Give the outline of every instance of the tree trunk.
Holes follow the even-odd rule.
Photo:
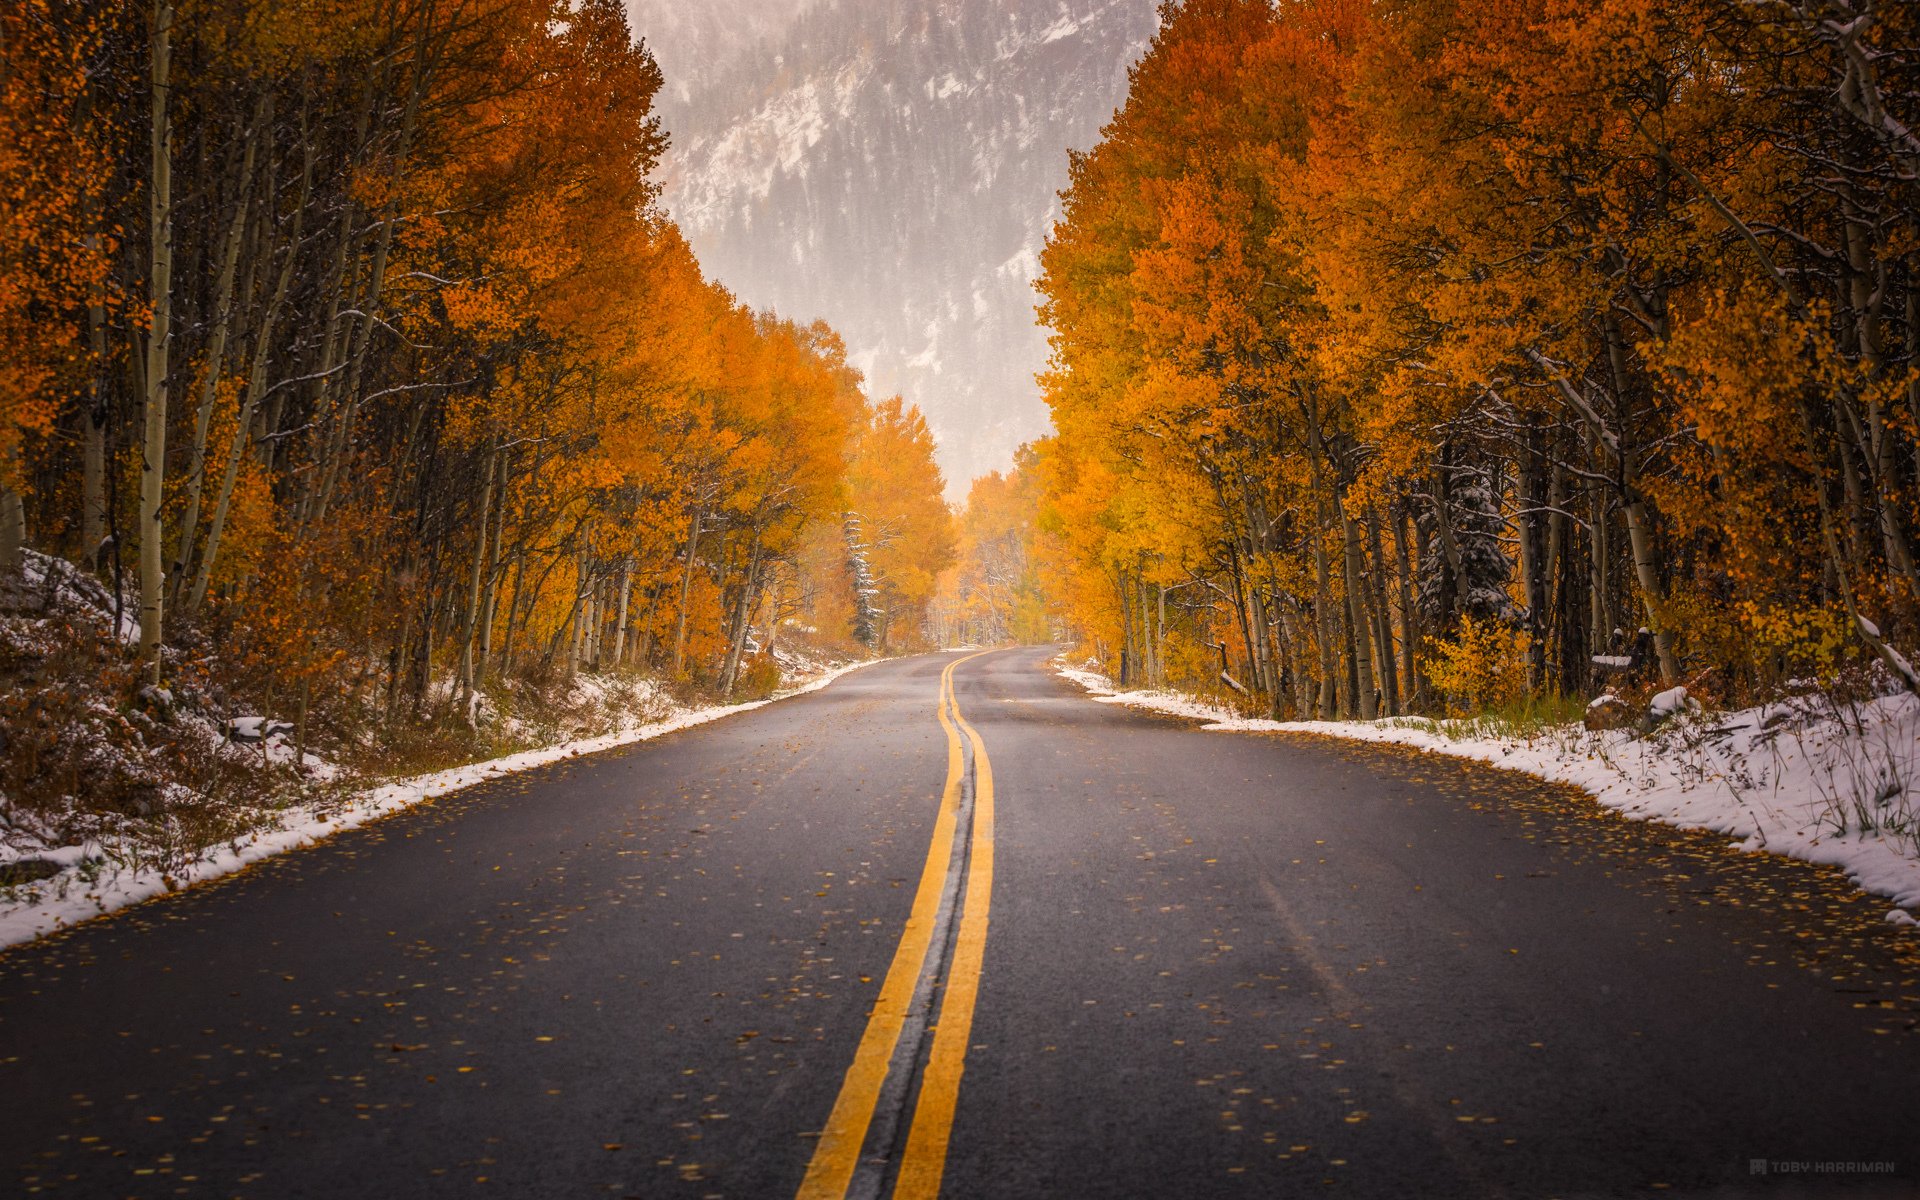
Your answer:
[[[0,579],[19,574],[24,562],[25,534],[24,506],[20,492],[0,480]]]
[[[1903,507],[1897,484],[1896,441],[1883,403],[1876,394],[1866,400],[1863,431],[1853,395],[1845,391],[1835,398],[1853,432],[1872,486],[1885,557],[1890,573],[1905,583],[1910,594],[1920,585],[1915,566],[1913,549],[1901,515]],[[1886,370],[1886,345],[1876,312],[1875,291],[1885,291],[1885,273],[1873,260],[1870,232],[1863,223],[1851,221],[1845,226],[1857,350],[1876,378]]]
[[[314,153],[311,138],[306,138],[299,200],[286,244],[286,255],[273,290],[253,334],[253,352],[245,396],[239,411],[206,542],[198,560],[187,602],[187,613],[196,612],[204,601],[218,555],[242,458],[252,437],[254,417],[265,389],[275,322],[288,292],[298,254],[312,184]],[[303,136],[308,132],[304,109],[301,123]]]
[[[495,470],[498,478],[493,505],[496,514],[481,611],[476,678],[484,679],[492,663],[493,633],[496,618],[504,540],[506,535],[509,510],[508,473],[509,461],[505,451],[499,451],[495,458]]]
[[[508,597],[507,625],[504,633],[501,654],[501,670],[503,674],[512,672],[522,592],[526,567],[527,551],[523,548],[516,553],[514,567],[514,582]]]
[[[1648,516],[1644,503],[1635,497],[1625,506],[1636,576],[1654,631],[1655,645],[1663,682],[1670,686],[1679,680],[1679,667],[1674,653],[1671,634],[1657,611],[1665,605],[1665,593],[1659,577],[1657,560],[1654,554]]]
[[[774,651],[778,628],[781,588],[779,574],[779,564],[777,560],[770,585],[765,640],[765,651],[770,657]]]
[[[463,704],[470,699],[477,684],[476,636],[480,620],[483,586],[488,560],[488,544],[497,455],[490,451],[486,455],[487,466],[476,525],[478,538],[473,555],[462,639],[458,698]]]
[[[1343,526],[1345,550],[1345,578],[1351,634],[1350,641],[1358,711],[1363,719],[1372,720],[1378,716],[1373,671],[1371,639],[1369,635],[1370,622],[1366,609],[1366,588],[1364,552],[1357,523],[1346,512],[1343,504],[1336,498],[1336,513]]]
[[[617,612],[613,661],[617,667],[624,667],[626,663],[632,570],[632,558],[627,558],[622,565]]]
[[[1406,690],[1406,705],[1411,710],[1425,704],[1425,687],[1418,668],[1418,644],[1422,633],[1419,615],[1414,596],[1415,564],[1411,547],[1413,537],[1406,505],[1398,502],[1393,507],[1395,518],[1395,546],[1398,569],[1401,624],[1401,647]]]
[[[1311,540],[1315,573],[1316,596],[1315,600],[1317,647],[1320,666],[1319,697],[1320,719],[1331,720],[1337,716],[1337,693],[1336,662],[1334,648],[1335,628],[1330,591],[1330,572],[1320,525],[1325,513],[1320,505],[1316,503],[1316,520],[1308,535]]]
[[[1154,682],[1156,687],[1165,688],[1167,683],[1165,657],[1166,621],[1166,590],[1164,586],[1156,584],[1157,602],[1157,633],[1160,648],[1156,659],[1159,672]]]
[[[1566,554],[1568,522],[1564,512],[1566,483],[1564,470],[1556,461],[1549,472],[1546,561],[1543,572],[1542,602],[1548,611],[1537,624],[1541,639],[1557,641],[1555,660],[1560,668],[1552,675],[1555,691],[1565,692],[1567,650],[1564,637],[1556,636],[1566,627],[1560,611],[1565,605],[1566,589],[1562,586],[1563,564]],[[1540,656],[1544,670],[1547,666],[1547,647],[1543,645]]]
[[[1547,617],[1546,520],[1543,478],[1547,472],[1539,427],[1530,424],[1527,430],[1524,457],[1516,476],[1521,517],[1519,531],[1521,582],[1527,605],[1527,685],[1530,692],[1539,690],[1544,685],[1548,626]]]
[[[1435,490],[1434,505],[1435,527],[1451,580],[1455,618],[1465,615],[1468,607],[1468,586],[1466,581],[1463,557],[1454,534],[1451,518],[1450,483],[1444,464],[1434,475]]]
[[[693,511],[685,554],[685,559],[672,657],[672,676],[677,679],[683,671],[685,644],[688,624],[691,589],[698,544],[704,517],[704,505],[696,505]]]
[[[1160,674],[1160,668],[1154,647],[1154,612],[1146,600],[1146,578],[1139,576],[1140,602],[1140,663],[1145,676],[1139,681],[1151,687]]]
[[[1589,525],[1590,559],[1589,597],[1590,601],[1589,654],[1594,654],[1611,647],[1612,616],[1610,609],[1609,580],[1610,536],[1610,497],[1604,488],[1595,485],[1589,488],[1591,507]]]
[[[140,654],[154,684],[160,683],[164,582],[163,521],[165,456],[168,410],[168,381],[171,328],[172,253],[171,136],[168,108],[170,94],[171,30],[175,14],[170,0],[154,0],[151,37],[150,211],[150,302],[152,310],[147,345],[147,385],[139,521],[139,573],[141,624]]]
[[[1397,716],[1405,713],[1395,660],[1392,622],[1386,587],[1387,560],[1384,554],[1379,515],[1375,506],[1370,500],[1367,506],[1367,546],[1365,551],[1369,561],[1369,598],[1373,607],[1379,673],[1387,712]]]
[[[224,369],[226,348],[233,317],[235,283],[250,204],[249,200],[257,144],[264,132],[270,89],[261,98],[251,127],[244,136],[245,147],[241,163],[214,298],[214,322],[205,358],[201,398],[197,410],[185,484],[186,501],[179,526],[171,570],[173,601],[178,601],[198,530],[205,474],[207,439]]]
[[[722,694],[731,696],[738,679],[738,672],[751,622],[751,618],[757,591],[761,560],[761,536],[756,530],[751,545],[748,568],[741,585],[730,632],[729,653],[723,676]]]
[[[106,311],[97,296],[88,306],[89,347],[92,357],[87,408],[82,417],[82,561],[94,572],[101,570],[101,551],[108,534],[107,474],[109,459],[106,443],[106,434],[110,411],[103,373],[106,361]]]
[[[581,653],[585,620],[584,606],[587,600],[587,572],[586,555],[583,549],[578,556],[573,605],[569,613],[567,674],[570,678],[577,674]]]
[[[1309,682],[1301,649],[1300,638],[1286,603],[1283,599],[1275,611],[1281,634],[1282,649],[1290,688],[1288,703],[1291,714],[1299,719],[1307,719],[1312,715],[1308,708]]]
[[[368,289],[349,333],[350,343],[346,360],[347,375],[340,393],[345,400],[316,475],[322,476],[317,501],[307,509],[310,521],[325,518],[343,464],[349,456],[350,434],[360,402],[360,384],[369,346],[380,312],[393,236],[399,214],[391,205],[382,220],[373,255]],[[415,62],[395,148],[391,156],[391,179],[396,191],[409,159],[422,103],[426,98],[433,79],[435,44],[423,31],[417,42]],[[332,375],[322,380],[322,387],[331,389]]]
[[[304,765],[309,719],[311,692],[311,678],[303,674],[295,727],[294,770],[296,779],[304,778]]]

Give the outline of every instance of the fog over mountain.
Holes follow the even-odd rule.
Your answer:
[[[1125,93],[1126,73],[1157,27],[1154,0],[628,0],[635,30],[651,44],[669,80],[661,108],[675,142],[664,175],[667,203],[711,273],[747,303],[799,319],[823,317],[839,329],[877,396],[899,392],[924,410],[938,438],[950,496],[962,497],[971,477],[1007,465],[1017,445],[1047,431],[1047,419],[1032,376],[1046,363],[1046,340],[1033,315],[1038,252],[1057,213],[1070,148],[1089,148]]]

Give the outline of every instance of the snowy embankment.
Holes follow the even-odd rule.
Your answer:
[[[679,709],[660,721],[625,724],[613,732],[370,787],[339,803],[286,810],[270,825],[208,850],[182,870],[114,869],[98,845],[29,849],[0,847],[0,865],[30,859],[64,868],[55,876],[10,887],[0,894],[0,947],[21,943],[167,892],[226,875],[252,863],[309,844],[410,807],[498,777],[650,739],[822,689],[841,676],[877,659],[829,666],[767,700]],[[291,762],[292,750],[276,735],[267,748],[275,761]],[[309,769],[326,772],[329,767],[308,755]]]
[[[1399,718],[1367,722],[1310,721],[1284,722],[1244,717],[1185,694],[1161,691],[1118,692],[1106,676],[1055,659],[1058,671],[1097,699],[1205,721],[1209,731],[1306,733],[1405,746],[1475,760],[1581,788],[1624,817],[1719,832],[1736,840],[1737,850],[1769,852],[1842,869],[1863,889],[1902,905],[1886,914],[1890,923],[1916,924],[1906,908],[1920,906],[1920,699],[1901,693],[1846,706],[1817,695],[1730,713],[1679,713],[1645,737],[1630,730],[1590,732],[1578,726],[1552,727],[1527,735],[1497,732],[1483,723]]]

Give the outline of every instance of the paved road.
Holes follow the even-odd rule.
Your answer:
[[[918,1195],[983,1196],[1911,1196],[1920,1173],[1920,947],[1832,873],[1727,851],[1723,840],[1614,821],[1578,797],[1463,763],[1318,739],[1225,735],[1091,701],[1045,672],[1040,651],[1004,651],[965,660],[937,655],[866,668],[817,693],[642,745],[481,787],[0,958],[0,1190],[68,1196],[424,1197]],[[1898,1174],[1781,1174],[1795,1164],[1880,1163]],[[942,701],[949,666],[959,714]]]

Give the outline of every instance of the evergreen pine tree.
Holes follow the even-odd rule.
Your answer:
[[[853,637],[862,644],[871,648],[876,644],[881,614],[874,600],[879,591],[870,563],[869,548],[863,540],[861,521],[857,514],[849,512],[844,515],[844,536],[847,549],[849,570],[854,586],[855,604],[852,628]]]
[[[1504,522],[1485,472],[1461,470],[1455,477],[1444,498],[1448,525],[1444,528],[1437,516],[1428,522],[1426,551],[1420,564],[1418,604],[1423,618],[1434,631],[1452,631],[1463,617],[1511,624],[1518,617],[1506,588],[1515,566],[1500,538]],[[1449,531],[1458,554],[1460,579],[1456,579],[1452,556],[1445,543]]]

